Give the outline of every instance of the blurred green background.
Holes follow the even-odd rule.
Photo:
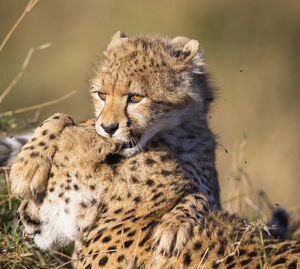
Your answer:
[[[73,90],[77,91],[76,95],[62,103],[42,109],[39,121],[58,111],[68,113],[78,120],[82,120],[92,115],[92,107],[88,94],[88,78],[97,59],[102,58],[102,52],[114,32],[120,29],[128,35],[147,33],[158,33],[172,37],[180,35],[186,36],[199,40],[205,52],[205,60],[213,83],[216,87],[216,100],[211,111],[211,127],[218,136],[217,163],[221,185],[221,193],[224,207],[231,207],[226,201],[240,195],[240,201],[255,209],[258,203],[253,196],[263,189],[270,198],[272,204],[278,203],[290,210],[300,209],[300,108],[299,103],[300,61],[300,0],[245,0],[241,1],[199,0],[154,0],[150,1],[138,0],[122,0],[118,1],[106,0],[40,0],[19,26],[0,55],[0,95],[20,70],[23,60],[31,47],[50,42],[51,47],[34,54],[24,76],[0,105],[0,112],[36,104],[57,98]],[[23,11],[28,1],[20,0],[0,0],[0,43]],[[240,160],[235,164],[236,152],[234,145],[240,148]],[[34,112],[17,115],[22,118],[33,118]]]

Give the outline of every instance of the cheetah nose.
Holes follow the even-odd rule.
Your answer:
[[[111,136],[113,135],[118,128],[119,127],[119,123],[110,124],[108,125],[104,125],[102,122],[101,126],[105,131],[107,133]]]

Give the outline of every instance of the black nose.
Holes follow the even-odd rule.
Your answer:
[[[114,124],[104,125],[102,122],[101,126],[105,131],[106,132],[110,135],[112,136],[118,128],[119,126],[119,124],[118,123]]]

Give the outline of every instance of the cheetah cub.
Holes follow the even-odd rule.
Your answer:
[[[185,219],[178,217],[176,213],[171,211],[166,215],[156,233],[153,243],[157,250],[169,255],[175,255],[181,250],[192,235],[190,227],[201,220],[209,208],[220,209],[219,188],[215,166],[215,139],[208,126],[207,119],[207,113],[213,98],[212,90],[208,83],[199,42],[183,37],[178,37],[171,39],[155,36],[126,37],[123,33],[117,32],[113,37],[105,52],[105,58],[98,67],[91,82],[91,94],[95,109],[95,118],[88,128],[92,128],[107,141],[113,141],[121,145],[120,156],[130,159],[145,150],[149,143],[153,143],[157,140],[170,151],[170,155],[178,161],[186,178],[193,183],[198,192],[206,198],[202,201],[191,201],[199,205],[194,211],[194,218]],[[23,148],[17,161],[12,168],[12,174],[13,190],[16,196],[25,199],[42,199],[45,192],[48,180],[48,174],[57,150],[56,139],[66,126],[74,124],[68,116],[57,120],[57,125],[47,128],[47,123],[36,130],[32,138]],[[170,175],[170,171],[161,169],[166,177]],[[177,245],[172,247],[174,237]],[[166,161],[162,157],[161,166]]]
[[[98,196],[103,190],[99,185],[104,176],[112,184],[120,179],[122,183],[111,199],[113,208],[126,197],[136,206],[140,205],[142,211],[147,204],[141,204],[141,195],[147,195],[152,208],[150,215],[160,216],[161,218],[154,232],[152,246],[156,252],[165,255],[178,255],[193,235],[193,226],[200,224],[212,205],[208,198],[199,192],[196,184],[185,177],[183,167],[158,137],[153,139],[142,151],[129,158],[122,157],[122,144],[98,135],[95,131],[94,125],[95,121],[91,119],[76,126],[70,117],[61,113],[57,113],[42,123],[36,130],[32,138],[22,149],[12,166],[10,176],[12,193],[22,199],[29,199],[38,204],[42,204],[49,194],[60,190],[56,197],[49,200],[56,203],[55,199],[64,199],[67,205],[74,194],[66,196],[65,191],[72,189],[76,191],[80,189],[79,183],[70,184],[74,177],[80,180],[80,184],[86,184],[92,192],[83,204],[94,204],[95,215],[101,203]],[[141,185],[149,191],[141,191],[124,193],[125,186],[130,183]],[[67,179],[66,185],[57,183],[57,177]],[[76,160],[76,169],[72,168],[75,164],[73,160]],[[81,152],[86,147],[86,153]],[[95,153],[94,148],[98,148]],[[90,157],[88,152],[92,152]]]

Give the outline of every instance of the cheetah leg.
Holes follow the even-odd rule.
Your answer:
[[[60,113],[56,113],[41,124],[35,131],[31,139],[23,147],[21,151],[18,155],[11,168],[10,176],[12,193],[19,198],[24,199],[40,199],[46,190],[52,159],[56,151],[56,140],[65,127],[74,125],[73,120],[67,115]]]
[[[169,212],[163,216],[160,223],[155,230],[152,245],[153,250],[154,248],[154,258],[156,254],[160,254],[168,256],[178,256],[183,249],[187,243],[189,239],[193,238],[193,226],[201,224],[203,218],[207,213],[211,206],[205,196],[201,194],[190,194],[185,197]]]

